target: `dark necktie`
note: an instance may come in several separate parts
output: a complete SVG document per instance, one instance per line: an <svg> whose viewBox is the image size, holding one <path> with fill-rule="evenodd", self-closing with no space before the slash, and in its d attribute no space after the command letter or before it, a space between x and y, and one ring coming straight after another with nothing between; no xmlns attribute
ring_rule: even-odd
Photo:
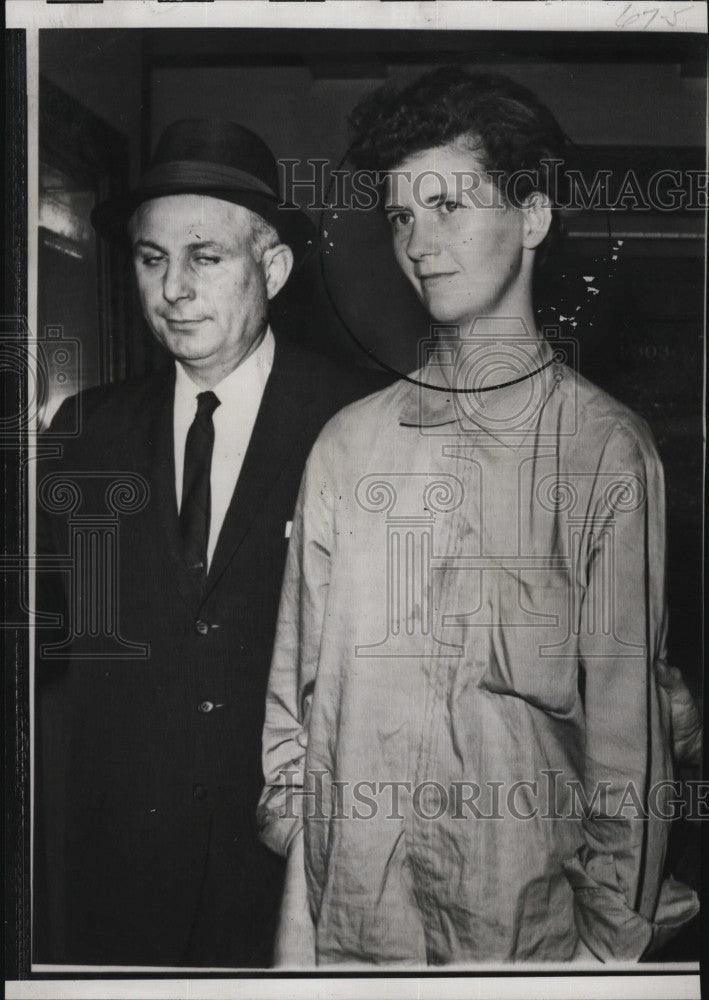
<svg viewBox="0 0 709 1000"><path fill-rule="evenodd" d="M211 501L210 476L214 438L213 413L221 403L213 391L205 391L197 396L197 412L187 434L185 452L182 497L179 520L183 541L183 549L186 563L189 569L205 573L207 564L207 550L209 534Z"/></svg>

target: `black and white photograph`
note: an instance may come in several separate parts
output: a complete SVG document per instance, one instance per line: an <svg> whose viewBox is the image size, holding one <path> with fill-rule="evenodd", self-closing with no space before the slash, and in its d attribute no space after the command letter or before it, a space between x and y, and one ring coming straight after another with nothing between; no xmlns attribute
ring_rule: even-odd
<svg viewBox="0 0 709 1000"><path fill-rule="evenodd" d="M701 870L709 803L703 745L705 287L707 202L707 12L700 2L171 2L13 2L6 3L5 299L2 318L4 521L6 995L17 1000L65 997L578 997L699 998L706 922Z"/></svg>

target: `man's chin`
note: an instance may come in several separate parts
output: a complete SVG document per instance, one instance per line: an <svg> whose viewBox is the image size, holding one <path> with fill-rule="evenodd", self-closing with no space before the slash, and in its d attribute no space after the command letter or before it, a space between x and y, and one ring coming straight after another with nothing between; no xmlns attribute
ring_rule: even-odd
<svg viewBox="0 0 709 1000"><path fill-rule="evenodd" d="M156 338L165 349L176 359L188 363L192 362L197 363L209 357L209 350L203 339L185 332L180 334L169 333Z"/></svg>

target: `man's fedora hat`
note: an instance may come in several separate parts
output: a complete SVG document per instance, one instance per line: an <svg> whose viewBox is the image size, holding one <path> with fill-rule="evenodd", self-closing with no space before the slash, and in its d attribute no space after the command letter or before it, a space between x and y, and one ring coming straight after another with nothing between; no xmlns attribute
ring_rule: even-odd
<svg viewBox="0 0 709 1000"><path fill-rule="evenodd" d="M278 168L272 152L261 138L247 128L227 120L185 119L171 124L161 136L149 166L134 189L123 196L103 201L91 212L92 225L100 235L113 242L127 242L127 222L137 206L146 201L175 194L202 194L237 204L253 211L274 226L282 240L290 245L298 258L315 239L315 227L300 210L283 202L279 194Z"/></svg>

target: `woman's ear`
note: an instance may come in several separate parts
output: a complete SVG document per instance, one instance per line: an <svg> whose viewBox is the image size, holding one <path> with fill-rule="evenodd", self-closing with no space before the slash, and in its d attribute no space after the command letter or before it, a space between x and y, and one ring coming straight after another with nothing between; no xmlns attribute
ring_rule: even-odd
<svg viewBox="0 0 709 1000"><path fill-rule="evenodd" d="M521 208L524 217L523 240L523 246L528 249L536 249L545 238L551 225L552 215L551 202L547 195L536 190L530 194Z"/></svg>

